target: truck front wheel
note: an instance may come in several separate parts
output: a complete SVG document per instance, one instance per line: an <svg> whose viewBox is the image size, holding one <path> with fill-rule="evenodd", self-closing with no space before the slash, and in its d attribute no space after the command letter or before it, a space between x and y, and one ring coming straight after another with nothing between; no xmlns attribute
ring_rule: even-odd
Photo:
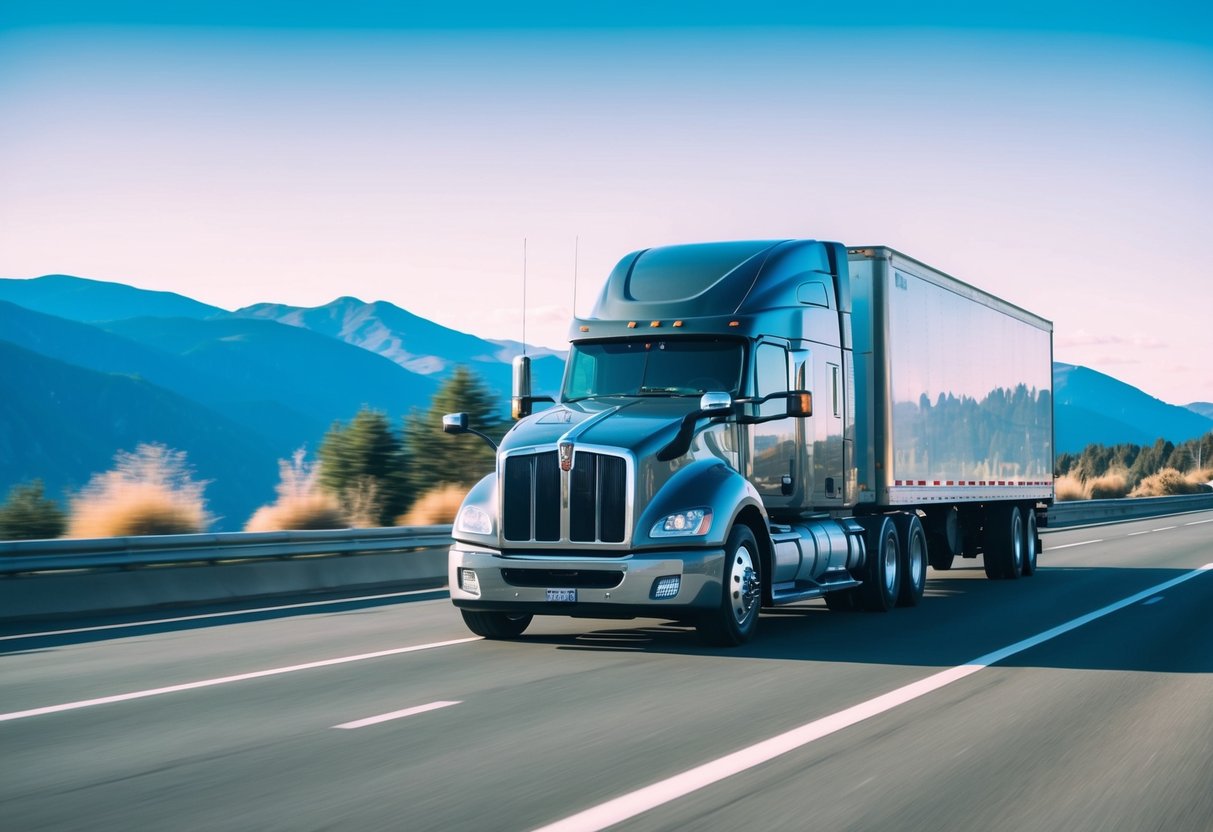
<svg viewBox="0 0 1213 832"><path fill-rule="evenodd" d="M462 616L468 629L475 634L488 639L502 640L516 638L522 634L532 621L533 615L513 615L502 612L497 612L466 610L461 610Z"/></svg>
<svg viewBox="0 0 1213 832"><path fill-rule="evenodd" d="M719 646L737 646L750 640L756 630L761 602L761 562L755 537L749 527L739 524L730 531L725 548L725 560L722 579L722 597L720 607L698 620L697 629L702 639L707 643Z"/></svg>

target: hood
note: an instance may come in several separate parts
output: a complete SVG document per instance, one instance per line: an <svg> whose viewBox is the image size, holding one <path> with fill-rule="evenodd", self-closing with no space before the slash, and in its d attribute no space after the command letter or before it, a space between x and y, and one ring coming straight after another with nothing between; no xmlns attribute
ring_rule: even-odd
<svg viewBox="0 0 1213 832"><path fill-rule="evenodd" d="M554 449L560 439L571 432L576 445L598 445L628 450L639 456L654 452L672 439L684 415L698 407L699 397L671 397L632 398L612 397L560 404L520 421L505 436L500 447L503 452L519 448L548 446Z"/></svg>

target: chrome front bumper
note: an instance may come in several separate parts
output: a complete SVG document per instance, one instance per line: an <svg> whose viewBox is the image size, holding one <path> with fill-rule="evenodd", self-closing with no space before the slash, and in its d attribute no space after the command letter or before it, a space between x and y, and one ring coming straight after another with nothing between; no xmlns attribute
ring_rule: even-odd
<svg viewBox="0 0 1213 832"><path fill-rule="evenodd" d="M716 609L721 605L724 550L718 549L624 553L617 557L589 557L568 553L505 553L458 543L449 550L448 575L451 598L456 606L467 609L581 617L625 618L642 617L684 617L696 611ZM656 590L661 578L679 577L678 592L671 597L658 597ZM576 601L549 600L549 590L576 589ZM461 570L474 570L480 593L466 591Z"/></svg>

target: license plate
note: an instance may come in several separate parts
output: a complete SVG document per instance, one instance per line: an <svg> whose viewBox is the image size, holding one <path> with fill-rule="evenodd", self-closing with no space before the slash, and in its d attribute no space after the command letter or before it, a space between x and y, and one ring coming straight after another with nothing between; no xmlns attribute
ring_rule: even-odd
<svg viewBox="0 0 1213 832"><path fill-rule="evenodd" d="M577 590L573 588L550 588L546 590L546 600L550 602L576 602L577 598Z"/></svg>

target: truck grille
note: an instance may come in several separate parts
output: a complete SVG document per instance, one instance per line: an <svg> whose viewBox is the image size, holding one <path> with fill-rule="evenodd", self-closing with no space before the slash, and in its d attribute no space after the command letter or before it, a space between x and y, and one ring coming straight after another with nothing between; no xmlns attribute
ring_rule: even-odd
<svg viewBox="0 0 1213 832"><path fill-rule="evenodd" d="M505 461L503 484L504 504L503 532L506 540L517 541L558 542L561 538L561 477L556 451L510 456ZM569 477L569 540L575 542L597 542L620 543L625 539L626 511L626 463L621 457L578 451L574 457L574 465Z"/></svg>

